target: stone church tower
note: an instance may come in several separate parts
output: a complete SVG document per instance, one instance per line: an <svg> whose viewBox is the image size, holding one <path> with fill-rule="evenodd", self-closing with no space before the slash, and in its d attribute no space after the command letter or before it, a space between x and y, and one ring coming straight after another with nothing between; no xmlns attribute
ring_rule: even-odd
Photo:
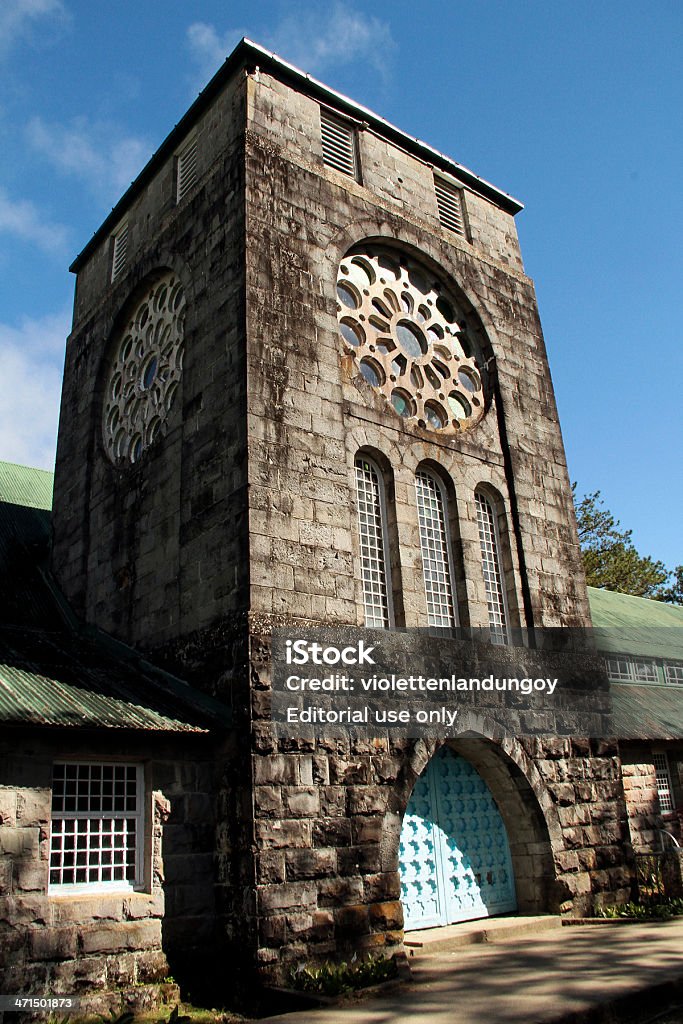
<svg viewBox="0 0 683 1024"><path fill-rule="evenodd" d="M233 708L234 731L214 771L215 950L233 951L275 978L292 962L354 950L400 948L406 923L440 923L502 911L575 913L625 885L618 847L622 809L614 747L585 740L495 740L491 735L439 745L411 740L276 741L269 716L269 640L272 627L285 624L424 627L483 626L499 641L511 627L582 626L590 622L562 440L532 282L524 272L514 221L521 204L468 170L247 41L243 41L174 129L74 263L77 279L73 332L68 342L55 485L53 570L75 612ZM480 888L471 905L449 890L447 854L418 829L441 814L428 771L439 764L447 777L473 785L490 801L488 818L477 826L505 847L510 885L497 902L482 895L489 867L461 873L460 883ZM439 825L458 840L456 821Z"/></svg>

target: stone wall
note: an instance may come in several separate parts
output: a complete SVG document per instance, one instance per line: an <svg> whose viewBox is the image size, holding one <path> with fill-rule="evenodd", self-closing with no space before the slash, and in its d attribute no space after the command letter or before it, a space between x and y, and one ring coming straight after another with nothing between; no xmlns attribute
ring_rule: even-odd
<svg viewBox="0 0 683 1024"><path fill-rule="evenodd" d="M360 625L362 618L353 464L359 449L372 453L382 467L395 512L398 558L393 570L401 597L399 625L425 625L426 613L415 505L414 470L427 459L438 465L453 491L451 518L458 526L457 544L464 565L462 616L475 625L488 623L474 500L474 488L485 485L497 496L508 541L508 590L512 618L522 625L584 625L590 623L563 448L532 283L522 273L512 217L489 202L482 223L493 224L507 241L504 254L474 216L471 242L438 225L431 171L415 158L365 132L360 143L377 179L403 178L400 202L392 200L364 176L362 185L322 164L319 149L319 104L262 74L248 81L246 153L248 379L251 605L254 612ZM343 349L337 325L336 273L345 252L365 239L383 240L417 254L446 275L480 338L481 347L493 367L486 415L477 426L455 437L440 437L402 420L368 387ZM485 204L465 191L465 203Z"/></svg>
<svg viewBox="0 0 683 1024"><path fill-rule="evenodd" d="M291 741L278 747L262 724L254 760L259 963L265 976L282 981L292 963L371 950L393 954L403 947L403 911L400 899L399 840L404 811L417 776L423 771L439 743L390 739L387 735L365 740ZM498 805L508 832L520 914L559 913L576 916L593 912L598 906L627 901L631 893L633 871L624 856L627 828L616 744L598 741L505 739L495 742L483 738L448 741L451 747L472 762L488 785Z"/></svg>
<svg viewBox="0 0 683 1024"><path fill-rule="evenodd" d="M171 974L185 982L201 960L205 967L216 944L213 868L215 837L213 742L209 737L112 736L104 733L95 740L75 733L13 732L0 740L0 987L4 993L98 993L161 982ZM67 894L48 893L52 768L54 760L126 760L145 764L145 891Z"/></svg>
<svg viewBox="0 0 683 1024"><path fill-rule="evenodd" d="M662 813L659 802L655 767L652 758L652 745L625 742L620 745L622 762L623 782L627 807L631 843L636 851L656 851L662 847L662 839L658 830L664 829L683 845L683 806L680 767L683 760L680 746L669 744L668 758L672 787L673 811ZM666 749L660 745L656 749Z"/></svg>
<svg viewBox="0 0 683 1024"><path fill-rule="evenodd" d="M167 643L243 611L247 602L246 528L246 464L244 310L243 84L238 77L214 102L198 124L198 181L179 204L174 199L175 164L171 158L128 209L130 236L127 264L112 284L110 245L104 242L79 270L73 331L67 345L55 482L53 571L77 614L131 644L151 646ZM172 269L181 281L186 299L183 371L164 434L133 465L123 460L116 466L107 458L102 439L103 394L111 348L122 317L150 276L164 268Z"/></svg>
<svg viewBox="0 0 683 1024"><path fill-rule="evenodd" d="M55 573L77 611L234 707L237 734L216 759L216 918L235 965L256 961L268 976L281 978L288 963L354 950L399 948L402 938L398 844L401 819L414 781L432 753L424 744L388 740L276 743L269 719L269 636L272 626L296 622L363 624L353 462L359 450L373 455L383 471L390 506L397 622L410 627L427 625L415 496L415 471L426 462L438 468L448 493L460 621L486 626L488 617L474 497L481 485L496 499L511 621L515 626L587 625L590 620L563 447L532 282L524 274L513 217L480 194L464 190L470 237L453 234L439 225L431 166L367 130L360 133L362 184L322 165L318 102L261 72L234 80L196 126L208 148L195 191L175 206L170 161L131 208L132 244L126 272L109 284L109 248L103 244L79 273L74 331L68 345L55 492ZM404 248L446 277L476 332L490 370L486 415L475 428L448 439L402 422L365 383L340 345L335 281L340 262L352 246L369 239ZM521 906L529 910L579 911L623 892L629 881L620 850L625 815L614 749L577 740L535 744L487 742L467 748L498 799L510 835ZM101 401L108 342L132 293L160 265L176 270L187 292L186 355L182 384L165 437L134 466L113 467L101 444ZM178 876L163 928L171 937L178 921L207 921L211 913L187 877L179 848ZM202 847L201 878L209 878L208 848ZM148 915L158 939L159 912Z"/></svg>

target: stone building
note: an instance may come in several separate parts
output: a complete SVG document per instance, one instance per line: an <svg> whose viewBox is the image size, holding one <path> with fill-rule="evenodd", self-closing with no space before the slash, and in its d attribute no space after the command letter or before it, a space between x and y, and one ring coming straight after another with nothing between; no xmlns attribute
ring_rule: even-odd
<svg viewBox="0 0 683 1024"><path fill-rule="evenodd" d="M619 748L615 739L505 737L482 721L478 735L440 742L392 738L278 739L270 717L270 640L272 628L292 625L424 629L483 628L498 647L514 629L591 626L562 441L532 282L524 272L514 220L522 205L468 170L246 40L237 47L77 258L73 331L67 343L52 522L51 577L75 620L72 648L89 628L137 678L128 700L165 721L120 722L116 733L98 708L76 740L26 720L20 753L39 750L37 774L25 779L43 795L29 823L34 889L10 887L8 914L47 913L62 937L45 952L22 945L22 971L67 987L79 969L93 986L192 977L194 965L258 969L262 978L282 978L292 963L368 950L401 951L404 929L508 912L579 914L631 894L634 872ZM125 764L137 789L138 870L103 879L102 843L92 849L93 881L81 876L58 835L79 827L102 832L102 811L89 811L105 772ZM145 947L155 954L123 979L115 973L122 949L132 962ZM459 816L448 801L463 792L477 795L477 811ZM174 689L174 712L148 704L166 684ZM96 906L106 896L107 926ZM18 804L6 820L19 823Z"/></svg>

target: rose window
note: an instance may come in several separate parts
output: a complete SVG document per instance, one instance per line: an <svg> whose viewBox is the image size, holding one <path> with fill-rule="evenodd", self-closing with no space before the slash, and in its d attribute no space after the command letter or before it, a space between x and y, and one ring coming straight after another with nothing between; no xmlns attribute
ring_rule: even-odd
<svg viewBox="0 0 683 1024"><path fill-rule="evenodd" d="M138 302L114 344L114 359L108 375L104 400L103 433L105 449L113 463L123 459L134 464L160 434L166 423L178 386L182 369L185 299L181 284L174 272L168 272L153 282Z"/></svg>
<svg viewBox="0 0 683 1024"><path fill-rule="evenodd" d="M337 279L338 317L340 332L366 382L380 392L398 415L425 428L451 435L475 424L484 414L484 397L481 373L465 320L445 286L423 267L405 254L392 250L369 249L348 255L341 263Z"/></svg>

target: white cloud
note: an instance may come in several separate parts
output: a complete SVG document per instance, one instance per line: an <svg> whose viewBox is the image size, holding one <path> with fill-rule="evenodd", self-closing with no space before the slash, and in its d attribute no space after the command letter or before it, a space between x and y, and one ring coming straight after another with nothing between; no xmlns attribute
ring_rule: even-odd
<svg viewBox="0 0 683 1024"><path fill-rule="evenodd" d="M61 0L3 0L0 4L0 56L5 56L16 42L32 33L36 23L40 18L49 17L65 20L66 16L66 11Z"/></svg>
<svg viewBox="0 0 683 1024"><path fill-rule="evenodd" d="M325 9L313 9L303 16L289 15L278 24L274 30L268 44L283 58L309 72L319 73L335 66L352 64L362 62L371 66L385 79L388 75L390 62L396 47L389 24L376 17L354 10L345 4L337 2Z"/></svg>
<svg viewBox="0 0 683 1024"><path fill-rule="evenodd" d="M47 469L54 467L65 339L70 329L70 310L66 310L37 319L24 318L18 327L0 323L0 459Z"/></svg>
<svg viewBox="0 0 683 1024"><path fill-rule="evenodd" d="M63 257L67 251L68 231L65 226L46 220L34 203L28 200L11 200L4 190L0 188L0 234L7 233L36 246L48 254Z"/></svg>
<svg viewBox="0 0 683 1024"><path fill-rule="evenodd" d="M376 17L359 12L340 2L335 2L331 6L286 16L268 33L257 41L283 58L309 72L320 73L332 67L362 62L374 68L386 80L390 72L390 63L396 47L389 24ZM205 85L237 43L247 32L235 29L229 30L221 35L214 26L203 22L195 22L187 29L187 39L189 48L202 76L201 84Z"/></svg>
<svg viewBox="0 0 683 1024"><path fill-rule="evenodd" d="M85 118L77 118L67 124L48 123L38 116L29 121L26 131L29 144L61 172L82 180L99 199L115 201L137 175L151 155L151 147L142 139L132 136L126 136L111 125L103 123L91 123Z"/></svg>
<svg viewBox="0 0 683 1024"><path fill-rule="evenodd" d="M220 36L213 25L195 21L187 30L186 36L191 55L198 67L198 77L195 88L203 88L218 69L246 32L237 30L229 30Z"/></svg>

